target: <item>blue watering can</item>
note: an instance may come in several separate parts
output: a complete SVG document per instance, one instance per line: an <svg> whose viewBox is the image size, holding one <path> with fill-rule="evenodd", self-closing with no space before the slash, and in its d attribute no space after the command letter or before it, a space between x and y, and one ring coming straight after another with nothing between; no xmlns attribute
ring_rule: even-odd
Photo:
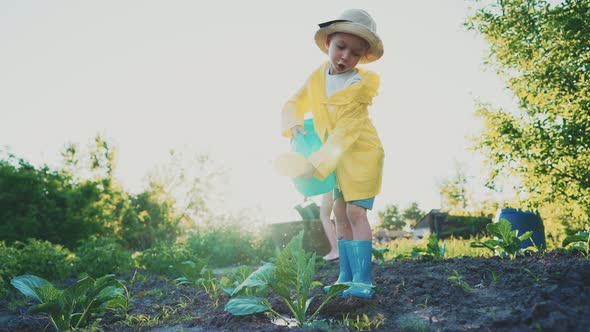
<svg viewBox="0 0 590 332"><path fill-rule="evenodd" d="M291 147L292 151L300 154L307 159L312 154L317 151L322 147L322 143L314 128L313 119L306 119L304 122L304 128L307 134L298 133L296 137L291 139ZM334 171L323 180L320 180L313 176L309 179L305 179L301 177L295 177L293 180L297 190L306 197L314 196L326 193L332 190L336 182L336 177Z"/></svg>

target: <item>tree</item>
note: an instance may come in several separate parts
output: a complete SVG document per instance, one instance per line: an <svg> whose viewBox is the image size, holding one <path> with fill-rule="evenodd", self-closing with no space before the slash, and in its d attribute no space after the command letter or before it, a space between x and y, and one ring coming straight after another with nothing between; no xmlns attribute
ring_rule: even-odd
<svg viewBox="0 0 590 332"><path fill-rule="evenodd" d="M150 188L138 195L131 198L132 208L128 210L121 224L123 234L122 238L125 243L126 247L139 250L144 250L153 246L157 242L173 243L181 232L179 225L182 219L181 213L174 208L175 202L173 198L166 192L160 184L154 183L150 183Z"/></svg>
<svg viewBox="0 0 590 332"><path fill-rule="evenodd" d="M398 206L395 204L389 204L384 211L378 212L378 216L380 221L380 227L387 230L401 230L406 224L404 218L400 212Z"/></svg>
<svg viewBox="0 0 590 332"><path fill-rule="evenodd" d="M404 210L402 216L405 221L411 221L411 226L415 226L425 214L419 207L417 202L412 202L409 207Z"/></svg>
<svg viewBox="0 0 590 332"><path fill-rule="evenodd" d="M148 190L137 196L129 195L113 177L115 155L115 147L97 135L87 154L82 155L76 144L69 144L63 153L64 163L62 169L53 170L46 166L38 168L14 156L0 157L0 239L10 242L23 241L29 238L41 239L73 248L82 240L86 240L91 236L110 237L129 247L144 249L159 240L171 242L180 232L178 225L181 219L180 214L174 207L174 202L161 186L152 183Z"/></svg>
<svg viewBox="0 0 590 332"><path fill-rule="evenodd" d="M152 186L157 185L164 192L173 199L176 209L184 213L180 227L186 230L193 228L197 224L201 224L206 222L212 217L211 204L212 201L222 199L216 189L216 184L225 177L225 170L214 165L212 161L207 154L192 152L187 153L171 150L169 155L170 159L164 165L159 165L149 172L147 179Z"/></svg>
<svg viewBox="0 0 590 332"><path fill-rule="evenodd" d="M465 211L470 204L468 196L467 183L467 177L462 167L459 164L455 165L456 170L455 174L452 178L439 180L438 182L441 198L441 208L446 210L461 211Z"/></svg>
<svg viewBox="0 0 590 332"><path fill-rule="evenodd" d="M489 105L482 105L477 114L484 120L485 127L480 137L475 143L475 147L484 153L491 168L491 179L502 175L513 176L521 180L519 190L526 199L526 205L535 208L561 201L564 211L582 210L575 219L561 219L570 228L579 228L590 223L590 154L590 0L567 0L557 5L551 5L542 0L519 0L503 1L499 0L490 5L479 6L467 22L467 27L482 34L489 44L488 62L504 78L518 102L518 109L512 110L494 109Z"/></svg>
<svg viewBox="0 0 590 332"><path fill-rule="evenodd" d="M24 241L28 238L34 238L47 240L57 243L72 243L67 235L68 227L63 223L67 216L67 204L69 193L69 187L64 185L64 180L62 176L46 167L38 169L22 159L11 156L6 160L0 160L0 240L5 240L9 242Z"/></svg>

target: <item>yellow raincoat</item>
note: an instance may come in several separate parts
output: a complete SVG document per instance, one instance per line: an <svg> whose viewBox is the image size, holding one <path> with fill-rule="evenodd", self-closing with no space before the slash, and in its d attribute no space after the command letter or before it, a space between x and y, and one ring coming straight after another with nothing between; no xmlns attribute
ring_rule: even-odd
<svg viewBox="0 0 590 332"><path fill-rule="evenodd" d="M384 151L376 130L368 116L368 108L377 92L379 85L379 77L376 73L359 68L359 72L362 77L361 81L335 93L330 98L326 98L325 87L325 75L330 63L326 63L315 71L311 75L305 84L292 99L287 102L282 111L282 136L291 137L291 128L297 125L303 125L304 114L312 111L316 132L324 144L321 149L310 156L308 160L316 169L314 176L322 180L335 169L338 185L346 201L366 199L376 196L381 190Z"/></svg>

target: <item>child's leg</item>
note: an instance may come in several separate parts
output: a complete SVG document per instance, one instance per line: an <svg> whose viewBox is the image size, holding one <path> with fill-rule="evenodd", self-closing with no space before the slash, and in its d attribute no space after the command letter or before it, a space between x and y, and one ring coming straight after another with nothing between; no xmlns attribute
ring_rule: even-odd
<svg viewBox="0 0 590 332"><path fill-rule="evenodd" d="M350 223L352 230L352 239L357 240L365 240L372 241L372 234L369 222L367 216L367 211L365 208L352 204L346 204L346 212L347 218Z"/></svg>
<svg viewBox="0 0 590 332"><path fill-rule="evenodd" d="M338 245L340 274L336 283L343 283L352 281L352 273L349 260L347 254L347 244L352 242L352 231L346 212L346 204L341 196L339 197L334 193L334 213L336 221L336 230L338 238ZM327 286L323 288L326 293L330 290L331 286Z"/></svg>
<svg viewBox="0 0 590 332"><path fill-rule="evenodd" d="M348 258L352 276L352 286L341 294L345 296L352 296L364 298L372 298L374 292L371 280L372 239L372 235L370 226L367 216L366 208L348 202L346 209L348 219L351 224L354 240L348 242L346 248L346 254Z"/></svg>
<svg viewBox="0 0 590 332"><path fill-rule="evenodd" d="M322 223L324 231L328 240L330 244L330 252L323 258L330 261L339 257L337 242L337 237L335 227L331 220L331 215L333 208L333 192L331 191L322 196L322 200L320 208L320 219Z"/></svg>
<svg viewBox="0 0 590 332"><path fill-rule="evenodd" d="M347 213L347 205L341 196L340 198L335 198L334 205L334 213L336 221L336 230L337 236L339 240L353 240L353 229L351 228L351 224L348 218Z"/></svg>

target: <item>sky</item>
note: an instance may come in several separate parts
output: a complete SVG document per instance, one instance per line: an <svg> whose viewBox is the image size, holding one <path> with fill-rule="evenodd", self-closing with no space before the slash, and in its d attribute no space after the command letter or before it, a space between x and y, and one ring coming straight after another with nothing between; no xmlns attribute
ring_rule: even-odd
<svg viewBox="0 0 590 332"><path fill-rule="evenodd" d="M382 140L386 154L382 191L368 217L374 223L378 212L390 204L406 207L415 200L424 211L441 207L437 181L454 176L458 163L476 183L485 174L481 156L469 149L469 137L481 130L481 123L474 115L477 99L504 108L514 104L503 82L484 63L487 45L479 35L464 28L469 3L461 0L281 1L260 0L246 1L170 1L142 0L122 1L0 0L0 147L36 165L59 166L60 152L69 141L86 147L98 133L111 141L118 149L116 177L130 192L139 193L146 185L146 173L167 161L170 150L205 153L228 174L220 199L213 204L216 210L230 213L247 211L268 224L299 219L293 207L303 200L290 179L279 175L273 166L274 158L289 150L289 142L280 135L280 112L284 103L303 83L309 74L328 58L316 47L313 37L318 23L334 19L347 8L362 8L369 12L377 22L377 31L384 43L385 55L378 61L361 67L375 71L381 76L381 88L370 109L370 114Z"/></svg>

